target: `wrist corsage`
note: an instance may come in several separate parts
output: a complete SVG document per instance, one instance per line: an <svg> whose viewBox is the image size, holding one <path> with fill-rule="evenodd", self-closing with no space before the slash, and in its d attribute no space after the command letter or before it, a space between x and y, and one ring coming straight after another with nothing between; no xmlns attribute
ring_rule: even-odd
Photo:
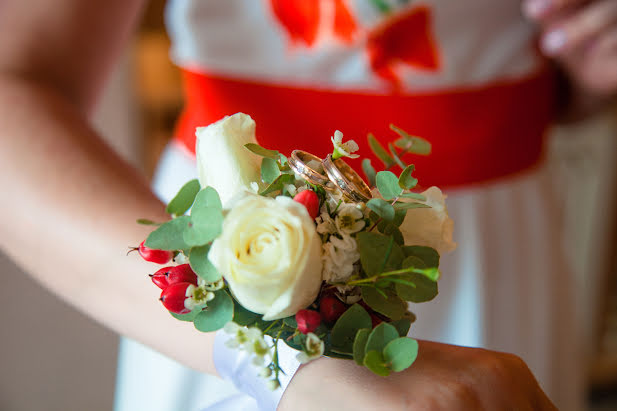
<svg viewBox="0 0 617 411"><path fill-rule="evenodd" d="M269 379L271 388L278 388L279 374L286 371L279 366L277 344L280 340L298 351L297 359L305 363L323 355L352 360L382 377L408 368L416 358L419 344L407 335L416 316L408 309L408 302L419 303L431 300L438 294L439 254L456 248L452 238L453 222L448 216L441 191L434 186L421 193L415 192L418 182L413 176L414 166L405 164L401 158L406 153L429 154L430 144L391 125L399 137L387 150L370 134L369 144L387 170L376 172L368 159L362 163L367 182L345 162L344 157L356 158L358 147L353 140L344 142L340 130L332 135L333 151L324 158L296 149L288 157L277 151L259 146L255 139L255 122L247 115L239 113L197 130L197 163L199 179L186 183L166 208L172 219L161 224L142 219L137 222L158 226L138 248L145 260L166 265L173 259L174 263L151 274L152 281L163 290L159 299L176 319L193 323L197 331L208 332L222 329L231 335L228 345L252 354L262 376ZM401 167L398 175L388 169Z"/></svg>

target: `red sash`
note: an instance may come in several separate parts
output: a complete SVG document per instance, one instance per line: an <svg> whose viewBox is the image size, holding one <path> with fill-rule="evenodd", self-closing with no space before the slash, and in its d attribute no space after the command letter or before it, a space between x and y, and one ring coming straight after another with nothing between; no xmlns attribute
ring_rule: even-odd
<svg viewBox="0 0 617 411"><path fill-rule="evenodd" d="M187 102L176 131L177 138L193 153L195 148L195 127L206 125L236 112L250 114L257 124L257 139L262 146L288 154L294 149L302 149L322 157L333 150L330 138L337 129L342 131L346 140L353 139L359 144L361 157L369 157L377 170L382 169L382 163L374 157L367 144L367 134L371 132L385 145L399 137L389 129L390 122L414 135L420 136L432 142L433 152L429 157L411 155L403 157L405 161L416 165L415 175L423 186L437 185L443 187L463 186L498 179L524 170L538 163L542 156L544 134L552 118L554 101L553 76L548 70L523 79L480 87L443 92L406 95L387 95L345 91L316 90L229 79L184 70L183 74L186 88ZM352 166L360 171L360 160L349 160Z"/></svg>

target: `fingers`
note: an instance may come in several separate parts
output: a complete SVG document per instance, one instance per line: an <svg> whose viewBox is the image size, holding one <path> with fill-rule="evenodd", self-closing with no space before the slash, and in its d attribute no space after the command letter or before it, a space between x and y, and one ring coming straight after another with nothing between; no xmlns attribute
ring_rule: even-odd
<svg viewBox="0 0 617 411"><path fill-rule="evenodd" d="M569 9L572 9L591 1L589 0L524 0L522 5L524 14L535 20L552 17Z"/></svg>
<svg viewBox="0 0 617 411"><path fill-rule="evenodd" d="M611 0L597 0L581 8L576 11L547 24L545 31L541 39L541 46L544 52L550 56L557 56L577 48L584 47L593 47L595 42L601 39L604 43L606 35L612 36L612 29L617 27L617 1Z"/></svg>

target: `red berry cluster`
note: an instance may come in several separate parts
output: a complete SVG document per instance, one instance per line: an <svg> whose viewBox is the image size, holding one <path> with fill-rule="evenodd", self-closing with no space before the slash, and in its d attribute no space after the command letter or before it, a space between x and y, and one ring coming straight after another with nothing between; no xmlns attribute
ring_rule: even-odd
<svg viewBox="0 0 617 411"><path fill-rule="evenodd" d="M186 290L191 285L198 286L197 276L188 264L181 265L164 267L150 275L152 282L162 290L160 300L168 311L178 314L185 314L191 311L185 308ZM173 257L173 253L169 251L152 249L146 246L143 241L137 249L140 255L144 260L160 264L167 264Z"/></svg>

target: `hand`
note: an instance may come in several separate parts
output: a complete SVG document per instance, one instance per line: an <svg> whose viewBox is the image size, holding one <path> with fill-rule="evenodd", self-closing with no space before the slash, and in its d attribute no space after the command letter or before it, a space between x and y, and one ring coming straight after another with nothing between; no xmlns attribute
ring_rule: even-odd
<svg viewBox="0 0 617 411"><path fill-rule="evenodd" d="M524 0L523 7L525 14L535 21L541 26L542 34L540 42L541 48L545 54L556 59L565 70L572 84L574 95L588 100L584 102L578 101L574 104L589 106L590 98L597 102L609 99L617 94L617 1L613 0Z"/></svg>
<svg viewBox="0 0 617 411"><path fill-rule="evenodd" d="M513 355L485 350L421 341L418 359L411 367L401 373L394 373L385 378L374 375L366 369L358 366L352 361L324 358L312 362L300 368L288 387L279 406L279 410L373 410L377 409L400 410L416 409L421 410L495 410L506 409L529 410L557 410L541 389L530 371L522 360Z"/></svg>

